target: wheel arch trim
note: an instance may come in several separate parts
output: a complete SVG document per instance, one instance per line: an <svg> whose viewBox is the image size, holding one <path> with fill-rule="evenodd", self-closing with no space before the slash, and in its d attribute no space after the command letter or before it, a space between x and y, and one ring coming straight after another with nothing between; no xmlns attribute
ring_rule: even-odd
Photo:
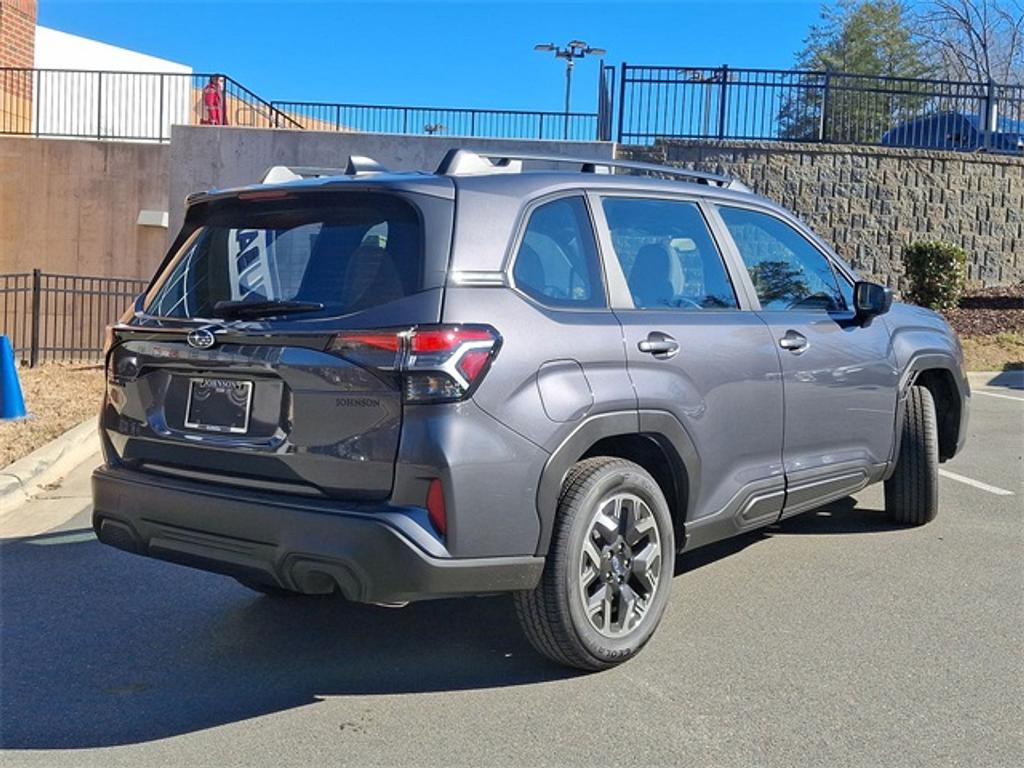
<svg viewBox="0 0 1024 768"><path fill-rule="evenodd" d="M894 471L902 437L902 426L906 405L906 400L910 387L914 386L921 374L926 371L937 370L947 371L953 379L960 401L960 416L956 452L962 448L966 439L970 394L970 387L957 360L947 353L926 351L913 355L904 367L900 380L894 424L894 436L892 452L883 479L889 479Z"/></svg>
<svg viewBox="0 0 1024 768"><path fill-rule="evenodd" d="M536 497L537 514L540 521L540 533L536 550L538 555L545 555L549 549L560 492L566 475L570 469L590 448L601 440L619 436L647 435L665 442L673 451L678 462L673 471L682 471L686 498L684 519L688 518L693 501L696 497L696 484L700 475L700 458L693 441L680 421L671 413L655 410L629 410L592 415L579 424L550 455L542 471Z"/></svg>

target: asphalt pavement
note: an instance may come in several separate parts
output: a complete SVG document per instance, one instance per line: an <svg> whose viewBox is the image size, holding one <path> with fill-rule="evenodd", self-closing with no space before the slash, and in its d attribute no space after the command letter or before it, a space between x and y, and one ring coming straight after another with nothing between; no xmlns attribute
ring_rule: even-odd
<svg viewBox="0 0 1024 768"><path fill-rule="evenodd" d="M259 596L225 578L130 555L99 545L88 530L88 466L84 465L0 528L0 766L232 766L236 765L605 766L1021 766L1024 754L1024 390L976 388L968 448L943 468L940 517L922 528L899 529L886 522L880 486L779 525L682 556L666 617L651 643L636 660L608 672L578 675L537 657L519 633L510 599L503 597L427 602L394 611L321 598L283 600Z"/></svg>

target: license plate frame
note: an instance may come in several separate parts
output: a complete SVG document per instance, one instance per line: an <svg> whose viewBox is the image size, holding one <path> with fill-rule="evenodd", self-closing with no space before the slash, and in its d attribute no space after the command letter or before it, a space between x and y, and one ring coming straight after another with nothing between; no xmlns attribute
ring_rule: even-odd
<svg viewBox="0 0 1024 768"><path fill-rule="evenodd" d="M250 427L254 382L250 380L222 379L213 377L196 377L189 379L189 387L184 424L187 429L220 434L246 434ZM228 418L214 419L208 418L211 405L227 413ZM196 396L197 386L211 391L205 398L201 398L198 408ZM240 390L241 396L232 397L230 393L232 389ZM218 402L201 402L211 397L217 398Z"/></svg>

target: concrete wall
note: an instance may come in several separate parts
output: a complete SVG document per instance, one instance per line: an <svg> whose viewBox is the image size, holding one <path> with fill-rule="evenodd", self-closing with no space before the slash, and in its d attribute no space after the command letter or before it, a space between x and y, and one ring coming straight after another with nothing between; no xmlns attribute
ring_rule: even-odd
<svg viewBox="0 0 1024 768"><path fill-rule="evenodd" d="M671 141L648 147L619 147L619 156L727 173L796 212L858 269L899 288L902 281L901 251L905 244L917 239L943 239L960 245L970 254L969 280L987 285L1024 281L1024 159L1018 157L851 146L819 146L791 143L762 143Z"/></svg>
<svg viewBox="0 0 1024 768"><path fill-rule="evenodd" d="M193 191L257 183L271 165L344 167L349 155L369 156L392 170L434 170L448 149L455 147L606 158L612 158L614 145L606 142L558 142L534 140L470 139L439 136L398 136L375 134L312 132L242 128L213 129L197 126L175 126L172 135L170 162L170 236L173 237L183 218L185 196Z"/></svg>
<svg viewBox="0 0 1024 768"><path fill-rule="evenodd" d="M128 277L149 277L165 252L166 230L161 227L147 227L136 225L140 209L167 211L168 163L166 145L11 137L0 137L0 273L28 271L37 266L49 272Z"/></svg>
<svg viewBox="0 0 1024 768"><path fill-rule="evenodd" d="M611 157L612 144L468 139L431 136L405 137L235 128L175 127L171 145L0 137L0 273L40 268L71 273L149 278L181 223L186 194L198 190L257 182L270 165L285 164L342 167L350 153L371 156L392 169L433 169L450 146ZM760 144L673 142L649 147L618 147L619 156L685 165L731 174L801 215L859 269L899 288L902 269L900 254L903 245L916 238L947 239L962 245L971 254L970 279L987 284L1024 281L1024 159L1010 157L858 147L821 147L780 143ZM136 223L140 209L170 211L170 229L139 227Z"/></svg>

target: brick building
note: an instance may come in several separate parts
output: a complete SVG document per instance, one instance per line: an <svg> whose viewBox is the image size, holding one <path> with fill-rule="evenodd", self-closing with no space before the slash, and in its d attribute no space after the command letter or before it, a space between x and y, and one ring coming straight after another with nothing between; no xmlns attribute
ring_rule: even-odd
<svg viewBox="0 0 1024 768"><path fill-rule="evenodd" d="M31 69L34 65L37 10L37 0L0 0L0 68L25 68L24 72L8 69L0 70L0 130L21 132L29 129L31 125L22 125L30 118L33 93L32 88L33 83Z"/></svg>

